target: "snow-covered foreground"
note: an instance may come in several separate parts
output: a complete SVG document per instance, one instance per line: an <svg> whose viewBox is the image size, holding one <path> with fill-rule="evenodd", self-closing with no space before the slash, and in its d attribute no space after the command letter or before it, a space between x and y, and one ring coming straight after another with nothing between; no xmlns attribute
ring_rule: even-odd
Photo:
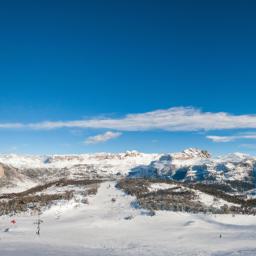
<svg viewBox="0 0 256 256"><path fill-rule="evenodd" d="M42 215L41 233L40 237L35 234L36 228L34 224L37 216L25 216L15 217L17 224L13 225L9 223L13 218L5 216L0 217L0 255L6 256L53 255L61 256L86 255L165 255L256 255L256 216L234 216L226 215L212 216L200 214L194 215L186 213L179 213L159 211L156 216L150 217L145 210L135 209L131 205L135 199L115 188L115 182L103 182L100 187L97 194L89 198L89 204L76 208L75 203L71 201L67 204L53 207ZM11 227L9 232L3 232L7 227Z"/></svg>

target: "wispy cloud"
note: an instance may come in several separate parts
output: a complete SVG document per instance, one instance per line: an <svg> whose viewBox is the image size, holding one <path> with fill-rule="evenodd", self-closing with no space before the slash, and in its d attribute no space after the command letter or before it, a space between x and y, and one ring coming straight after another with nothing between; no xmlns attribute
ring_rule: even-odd
<svg viewBox="0 0 256 256"><path fill-rule="evenodd" d="M234 136L206 136L206 138L214 142L230 142L234 140L235 139Z"/></svg>
<svg viewBox="0 0 256 256"><path fill-rule="evenodd" d="M203 112L199 109L191 107L174 107L168 109L158 110L142 113L132 114L128 114L120 118L103 118L105 117L71 121L56 121L50 122L48 121L28 124L18 123L13 124L11 123L0 123L0 128L10 128L17 129L21 128L32 129L49 129L72 128L86 128L99 129L99 128L116 130L119 131L143 131L154 130L177 131L198 131L203 130L207 131L214 130L240 129L251 128L256 128L256 115L234 115L224 112Z"/></svg>
<svg viewBox="0 0 256 256"><path fill-rule="evenodd" d="M206 137L214 142L229 142L241 139L256 139L256 133L245 133L243 134L227 136L212 136L214 135L206 136Z"/></svg>
<svg viewBox="0 0 256 256"><path fill-rule="evenodd" d="M15 129L28 128L28 125L27 125L20 123L0 123L0 129Z"/></svg>
<svg viewBox="0 0 256 256"><path fill-rule="evenodd" d="M108 131L102 134L99 134L95 136L88 137L85 141L86 144L95 144L105 142L112 139L120 137L123 134L120 132L116 132Z"/></svg>

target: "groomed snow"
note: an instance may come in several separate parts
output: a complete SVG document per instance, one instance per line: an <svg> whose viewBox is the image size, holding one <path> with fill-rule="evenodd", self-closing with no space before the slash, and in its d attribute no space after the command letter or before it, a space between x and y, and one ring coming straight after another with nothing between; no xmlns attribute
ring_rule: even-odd
<svg viewBox="0 0 256 256"><path fill-rule="evenodd" d="M36 216L24 216L14 217L4 216L0 217L0 255L7 256L53 255L60 256L101 255L105 256L110 255L158 255L190 255L198 256L211 255L215 256L234 255L252 256L256 254L255 240L256 236L256 216L239 216L221 215L215 216L211 215L180 213L161 211L157 212L156 216L150 217L145 210L136 209L130 206L135 199L116 189L114 182L105 182L100 185L97 195L89 197L89 204L76 208L73 200L66 204L60 204L45 212L41 217L43 221L40 238L35 235L35 226ZM17 225L11 225L10 221L15 217ZM10 232L3 232L6 227L11 227Z"/></svg>

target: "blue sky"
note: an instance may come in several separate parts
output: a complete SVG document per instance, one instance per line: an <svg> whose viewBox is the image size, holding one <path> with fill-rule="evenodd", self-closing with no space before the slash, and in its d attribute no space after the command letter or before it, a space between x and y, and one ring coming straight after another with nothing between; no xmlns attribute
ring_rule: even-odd
<svg viewBox="0 0 256 256"><path fill-rule="evenodd" d="M134 149L147 152L166 152L182 150L187 147L197 147L206 149L215 154L238 151L256 154L256 105L255 101L256 67L256 22L254 1L168 1L39 1L10 1L1 1L0 6L1 37L0 42L0 152L5 153L13 152L38 154L95 152L100 151L116 152Z"/></svg>

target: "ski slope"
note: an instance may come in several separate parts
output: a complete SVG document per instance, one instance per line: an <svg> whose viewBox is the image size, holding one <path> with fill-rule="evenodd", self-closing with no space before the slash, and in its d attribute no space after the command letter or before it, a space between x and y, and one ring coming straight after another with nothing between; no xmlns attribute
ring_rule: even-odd
<svg viewBox="0 0 256 256"><path fill-rule="evenodd" d="M216 256L229 255L256 255L256 247L255 243L256 233L256 216L241 216L221 215L217 216L159 211L152 217L148 216L146 211L132 207L135 198L127 195L115 188L115 182L103 182L96 195L90 196L88 205L77 207L74 201L65 204L61 203L44 212L42 216L41 236L35 234L36 229L35 222L38 217L26 215L15 217L17 224L9 224L14 217L4 216L0 217L0 255L8 256L47 255L63 256L68 255L72 256L79 255L151 255L212 255ZM3 232L7 227L11 228L9 232Z"/></svg>

